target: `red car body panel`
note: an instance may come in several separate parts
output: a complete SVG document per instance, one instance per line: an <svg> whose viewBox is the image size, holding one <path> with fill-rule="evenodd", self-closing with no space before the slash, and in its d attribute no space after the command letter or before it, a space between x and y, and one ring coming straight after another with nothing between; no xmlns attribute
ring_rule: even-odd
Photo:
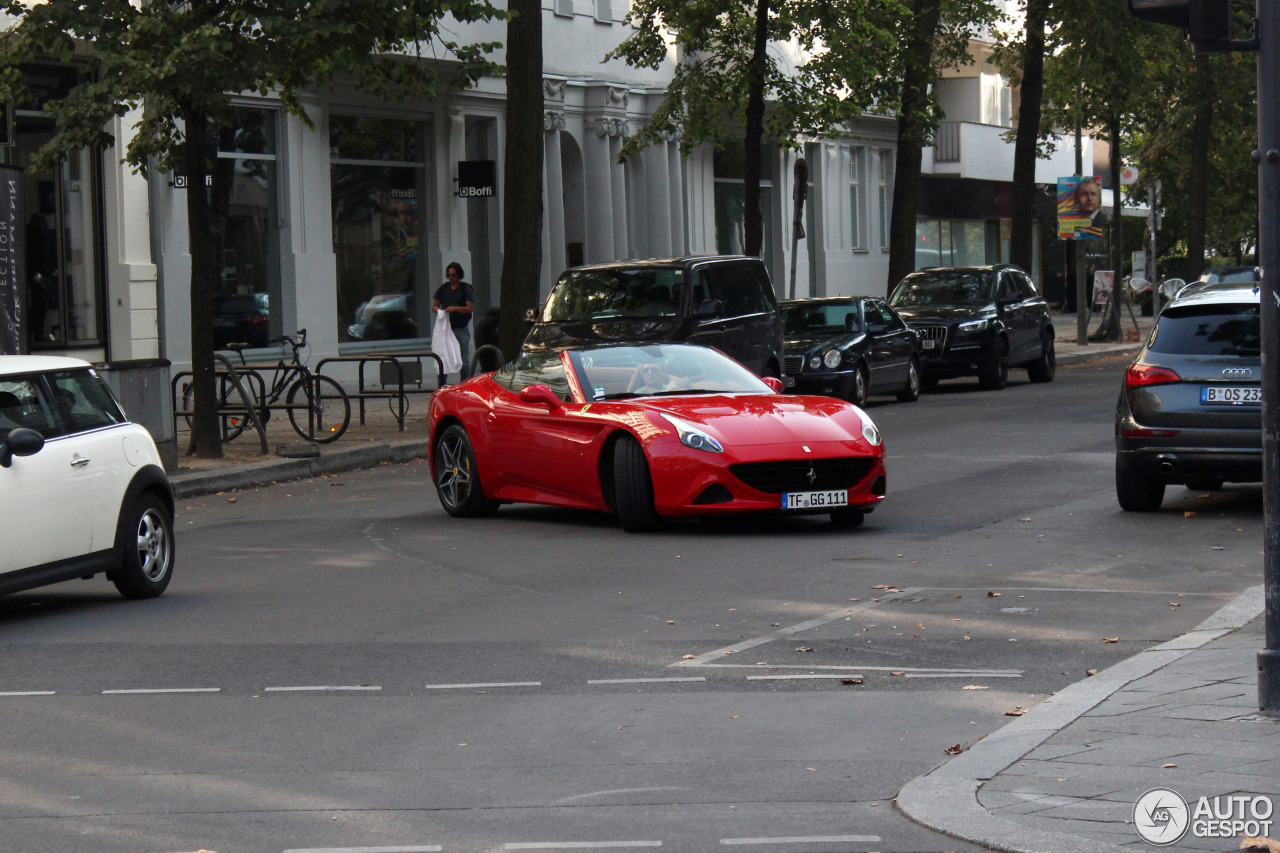
<svg viewBox="0 0 1280 853"><path fill-rule="evenodd" d="M886 471L884 445L871 445L862 435L864 414L851 404L832 398L749 393L695 394L586 402L567 355L563 355L570 382L570 401L556 406L525 401L484 374L434 393L429 404L428 425L431 448L445 425L460 421L471 439L484 496L497 501L528 502L607 511L612 509L602 483L613 475L600 462L612 438L621 431L635 438L646 451L652 476L655 510L663 517L723 515L746 512L781 511L781 494L756 490L730 471L731 465L792 460L818 461L862 456L869 468L848 491L849 506L869 510L884 499ZM718 453L686 447L662 413L666 412L717 437L725 449ZM694 503L707 489L718 484L733 494L731 502ZM429 461L434 479L436 461L433 452Z"/></svg>

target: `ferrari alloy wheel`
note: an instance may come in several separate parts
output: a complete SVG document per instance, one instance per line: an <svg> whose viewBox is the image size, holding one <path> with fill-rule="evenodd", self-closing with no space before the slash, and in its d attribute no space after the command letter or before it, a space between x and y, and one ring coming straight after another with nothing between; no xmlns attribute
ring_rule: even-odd
<svg viewBox="0 0 1280 853"><path fill-rule="evenodd" d="M649 532L657 529L662 522L654 507L654 497L652 479L646 455L639 443L633 438L625 437L617 442L614 453L614 475L616 506L623 529L628 533Z"/></svg>
<svg viewBox="0 0 1280 853"><path fill-rule="evenodd" d="M979 383L985 390L1000 390L1005 388L1008 380L1009 358L1009 348L1007 340L1003 337L997 337L993 344L991 356L988 363L979 376Z"/></svg>
<svg viewBox="0 0 1280 853"><path fill-rule="evenodd" d="M476 517L490 515L496 511L498 504L485 497L480 481L474 452L467 432L461 425L453 424L446 429L436 445L434 461L437 492L442 505L449 514L456 517Z"/></svg>
<svg viewBox="0 0 1280 853"><path fill-rule="evenodd" d="M920 395L921 384L920 365L914 356L909 360L907 380L903 388L897 394L897 399L901 402L914 402L918 400Z"/></svg>

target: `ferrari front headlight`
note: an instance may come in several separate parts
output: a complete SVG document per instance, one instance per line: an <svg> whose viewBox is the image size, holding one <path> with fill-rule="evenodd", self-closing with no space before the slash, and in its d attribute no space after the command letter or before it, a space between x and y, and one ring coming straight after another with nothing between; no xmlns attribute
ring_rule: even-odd
<svg viewBox="0 0 1280 853"><path fill-rule="evenodd" d="M862 434L865 440L872 446L879 446L882 442L882 438L876 426L870 419L864 418L862 421Z"/></svg>
<svg viewBox="0 0 1280 853"><path fill-rule="evenodd" d="M680 441L684 445L690 448L715 453L723 453L723 447L718 440L705 431L683 421L669 414L658 413L675 428Z"/></svg>

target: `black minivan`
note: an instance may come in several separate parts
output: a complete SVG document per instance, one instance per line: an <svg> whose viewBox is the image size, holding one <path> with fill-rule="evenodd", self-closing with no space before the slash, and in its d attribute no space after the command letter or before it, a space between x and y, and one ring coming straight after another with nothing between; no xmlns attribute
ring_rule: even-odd
<svg viewBox="0 0 1280 853"><path fill-rule="evenodd" d="M700 256L679 258L616 261L571 268L561 275L540 310L530 312L533 325L523 344L526 352L605 342L687 341L717 348L763 376L782 377L782 324L777 301L765 266L759 258L740 256Z"/></svg>

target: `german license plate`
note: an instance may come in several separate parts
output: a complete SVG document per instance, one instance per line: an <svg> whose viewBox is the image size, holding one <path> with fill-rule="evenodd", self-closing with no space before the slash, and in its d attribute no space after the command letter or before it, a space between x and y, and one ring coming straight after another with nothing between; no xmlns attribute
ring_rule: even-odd
<svg viewBox="0 0 1280 853"><path fill-rule="evenodd" d="M1202 386L1200 398L1203 405L1245 405L1260 404L1262 400L1261 386Z"/></svg>
<svg viewBox="0 0 1280 853"><path fill-rule="evenodd" d="M835 491L820 491L784 493L781 498L781 509L786 510L792 510L848 506L848 490L837 490Z"/></svg>
<svg viewBox="0 0 1280 853"><path fill-rule="evenodd" d="M796 378L793 376L783 376L783 388L790 388L796 386Z"/></svg>
<svg viewBox="0 0 1280 853"><path fill-rule="evenodd" d="M926 339L922 341L923 349L927 350L931 350L935 349L937 345L937 341L930 339Z"/></svg>

